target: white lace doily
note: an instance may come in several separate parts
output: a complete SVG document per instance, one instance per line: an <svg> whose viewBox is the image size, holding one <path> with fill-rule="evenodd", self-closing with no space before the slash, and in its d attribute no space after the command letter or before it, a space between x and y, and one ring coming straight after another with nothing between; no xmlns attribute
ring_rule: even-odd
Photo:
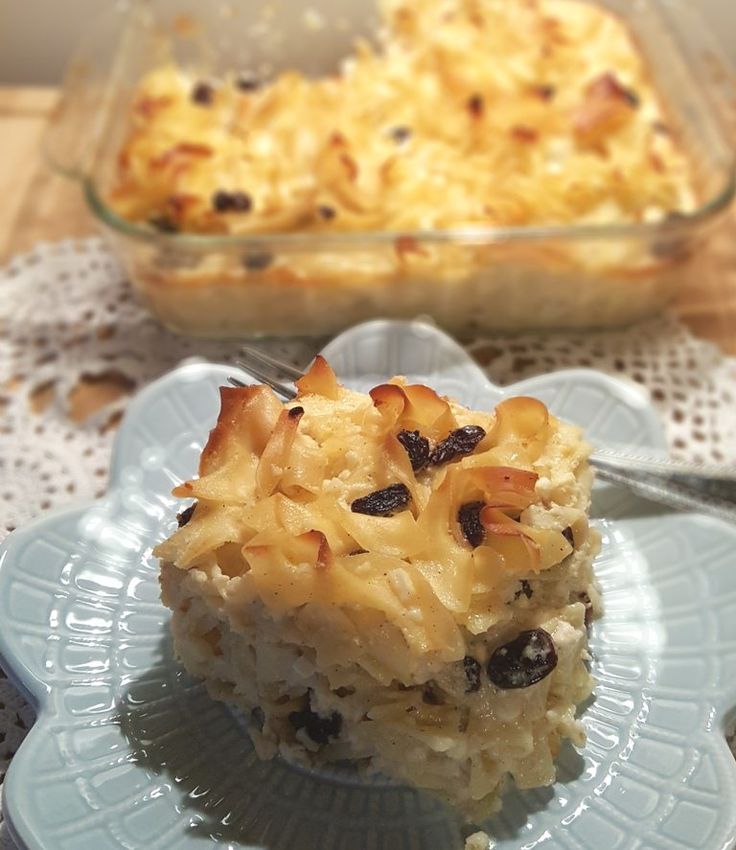
<svg viewBox="0 0 736 850"><path fill-rule="evenodd" d="M228 363L238 357L238 343L190 340L165 332L134 300L121 268L101 239L89 239L42 246L12 261L0 275L0 539L17 526L51 508L91 499L104 491L114 427L130 393L192 355ZM696 461L736 462L736 360L723 357L714 346L696 339L673 318L663 318L625 331L521 336L508 340L476 338L467 344L494 382L502 385L536 374L566 367L591 367L635 381L648 389L665 422L673 455ZM9 761L32 720L32 712L0 672L0 785ZM113 375L121 396L79 424L70 420L71 399L82 377L93 379ZM302 367L321 346L323 340L263 343L271 353ZM10 846L0 822L0 849Z"/></svg>

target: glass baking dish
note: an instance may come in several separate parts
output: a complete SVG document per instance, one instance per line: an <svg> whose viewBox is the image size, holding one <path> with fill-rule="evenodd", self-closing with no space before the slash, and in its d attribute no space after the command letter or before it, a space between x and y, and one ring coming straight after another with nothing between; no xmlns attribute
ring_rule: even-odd
<svg viewBox="0 0 736 850"><path fill-rule="evenodd" d="M653 223L449 229L394 232L289 232L242 236L159 232L120 217L105 200L128 127L131 102L137 82L166 55L204 77L246 67L265 79L287 67L311 75L333 72L358 35L370 37L377 23L361 0L312 0L308 6L280 0L234 0L224 3L150 1L131 4L125 11L108 10L84 41L68 72L62 101L44 143L51 164L81 182L88 204L112 243L135 288L160 321L177 332L206 337L322 335L370 318L430 316L453 333L621 326L655 314L671 300L706 250L710 226L733 199L735 182L734 125L731 113L733 79L692 3L687 0L600 0L603 6L626 20L643 54L673 132L689 156L695 177L698 205L694 212Z"/></svg>

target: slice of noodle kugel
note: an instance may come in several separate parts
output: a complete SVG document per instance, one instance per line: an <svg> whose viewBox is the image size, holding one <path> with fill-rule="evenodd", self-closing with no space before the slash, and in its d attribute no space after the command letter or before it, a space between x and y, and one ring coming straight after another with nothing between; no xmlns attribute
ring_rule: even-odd
<svg viewBox="0 0 736 850"><path fill-rule="evenodd" d="M189 671L205 680L212 695L244 710L257 754L315 766L351 758L362 771L378 771L436 794L475 820L497 809L506 777L522 789L554 782L554 760L563 737L582 744L585 735L574 711L591 692L592 680L587 667L587 628L601 606L591 565L600 543L587 518L592 477L587 461L589 450L578 429L554 418L539 400L510 397L490 412L471 411L427 388L396 378L365 395L340 386L327 362L318 357L292 402L282 403L267 386L221 389L221 414L200 458L199 476L176 487L174 494L195 502L179 515L180 528L158 547L163 602L171 609L176 652Z"/></svg>

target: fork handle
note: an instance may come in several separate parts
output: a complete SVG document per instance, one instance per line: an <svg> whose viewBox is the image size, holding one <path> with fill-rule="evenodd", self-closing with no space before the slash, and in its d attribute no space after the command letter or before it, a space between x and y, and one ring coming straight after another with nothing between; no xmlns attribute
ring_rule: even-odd
<svg viewBox="0 0 736 850"><path fill-rule="evenodd" d="M631 458L620 458L594 453L589 461L596 469L600 479L623 485L642 497L664 504L679 510L696 510L711 515L736 524L736 472L722 470L715 474L709 471L701 472L693 468L648 460L644 462Z"/></svg>

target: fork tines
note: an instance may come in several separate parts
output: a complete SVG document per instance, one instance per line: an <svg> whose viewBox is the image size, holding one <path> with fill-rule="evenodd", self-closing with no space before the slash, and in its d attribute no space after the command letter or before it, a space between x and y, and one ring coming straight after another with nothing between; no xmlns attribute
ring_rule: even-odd
<svg viewBox="0 0 736 850"><path fill-rule="evenodd" d="M247 346L243 346L242 350L243 356L242 362L246 364L246 370L252 365L260 365L275 370L286 377L291 381L295 381L304 376L304 372L255 348ZM242 361L238 361L239 366Z"/></svg>
<svg viewBox="0 0 736 850"><path fill-rule="evenodd" d="M297 380L304 375L301 371L290 365L282 362L256 349L247 346L242 348L243 358L236 360L236 365L244 371L263 383L271 387L274 391L285 399L290 400L296 397L296 393L294 389L272 376L274 371L284 375L290 380ZM235 386L245 386L243 382L233 377L229 377L229 382Z"/></svg>

